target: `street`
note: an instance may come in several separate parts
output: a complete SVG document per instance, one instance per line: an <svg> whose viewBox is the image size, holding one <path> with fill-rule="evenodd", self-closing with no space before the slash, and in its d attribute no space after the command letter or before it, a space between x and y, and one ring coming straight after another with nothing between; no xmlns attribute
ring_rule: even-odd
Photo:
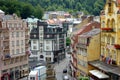
<svg viewBox="0 0 120 80"><path fill-rule="evenodd" d="M67 55L65 59L60 62L59 65L57 62L55 65L55 69L54 67L56 74L56 76L57 80L63 80L63 74L64 76L63 71L63 69L68 69L69 59L69 55ZM68 73L69 79L70 80L74 80L72 79L71 78Z"/></svg>

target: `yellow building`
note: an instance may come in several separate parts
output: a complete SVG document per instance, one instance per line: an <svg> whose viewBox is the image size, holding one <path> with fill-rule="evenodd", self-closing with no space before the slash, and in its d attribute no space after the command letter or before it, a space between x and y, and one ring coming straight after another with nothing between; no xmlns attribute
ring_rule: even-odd
<svg viewBox="0 0 120 80"><path fill-rule="evenodd" d="M80 35L79 35L77 47L77 63L78 61L77 65L78 71L78 76L88 76L89 70L93 69L93 67L88 64L89 61L98 60L100 55L100 29L99 28L95 28L93 29L88 32L84 33Z"/></svg>
<svg viewBox="0 0 120 80"><path fill-rule="evenodd" d="M120 47L120 39L119 41L120 37L120 24L119 20L120 22L120 18L119 9L120 7L117 6L115 1L111 0L108 0L105 6L104 14L102 15L101 16L101 31L102 29L101 34L101 55L106 58L108 57L112 59L113 61L114 59L114 65L120 65L120 49L119 51ZM113 64L112 62L111 64Z"/></svg>
<svg viewBox="0 0 120 80"><path fill-rule="evenodd" d="M119 23L120 19L120 0L106 0L106 2L104 10L101 11L100 19L101 21L101 54L100 61L94 61L89 63L97 69L98 69L97 71L101 72L98 75L102 74L104 73L101 73L102 72L107 73L103 75L105 75L106 76L104 80L120 80L120 21ZM91 74L98 77L97 78L97 80L102 80L97 76L97 74L93 74L96 72L93 73L93 71L90 71ZM96 80L95 78L92 80Z"/></svg>

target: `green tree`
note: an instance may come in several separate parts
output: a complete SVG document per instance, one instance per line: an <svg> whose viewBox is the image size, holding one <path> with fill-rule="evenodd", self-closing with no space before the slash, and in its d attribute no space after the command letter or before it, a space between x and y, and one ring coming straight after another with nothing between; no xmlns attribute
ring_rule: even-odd
<svg viewBox="0 0 120 80"><path fill-rule="evenodd" d="M34 16L40 19L42 19L43 14L43 10L40 5L38 5L35 7Z"/></svg>
<svg viewBox="0 0 120 80"><path fill-rule="evenodd" d="M70 46L71 42L70 38L68 36L66 39L66 46Z"/></svg>

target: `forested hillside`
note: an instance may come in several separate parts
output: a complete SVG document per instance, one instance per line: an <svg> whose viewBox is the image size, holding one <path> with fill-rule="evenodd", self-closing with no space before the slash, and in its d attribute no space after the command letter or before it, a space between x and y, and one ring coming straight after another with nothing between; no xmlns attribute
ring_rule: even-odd
<svg viewBox="0 0 120 80"><path fill-rule="evenodd" d="M54 10L63 10L71 12L82 11L83 11L87 14L99 15L101 9L103 9L104 5L106 0L20 0L18 1L23 1L28 2L32 4L34 6L38 4L40 4L43 9L47 11Z"/></svg>
<svg viewBox="0 0 120 80"><path fill-rule="evenodd" d="M7 14L11 14L15 13L19 16L23 18L25 18L29 17L33 15L36 17L40 18L41 19L43 15L43 10L39 4L33 6L31 3L19 1L20 0L0 0L0 9L2 10Z"/></svg>
<svg viewBox="0 0 120 80"><path fill-rule="evenodd" d="M0 9L1 9L6 12L6 14L10 13L8 14L16 13L23 18L26 18L32 15L36 16L34 17L42 18L43 12L44 11L51 11L62 10L67 11L71 13L79 11L82 11L86 13L86 14L99 15L100 12L103 8L106 0L0 0Z"/></svg>

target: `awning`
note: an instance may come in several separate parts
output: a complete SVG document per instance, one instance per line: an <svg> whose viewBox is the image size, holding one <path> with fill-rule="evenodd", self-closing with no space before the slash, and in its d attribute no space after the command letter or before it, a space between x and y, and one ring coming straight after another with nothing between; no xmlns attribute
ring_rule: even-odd
<svg viewBox="0 0 120 80"><path fill-rule="evenodd" d="M109 76L97 70L93 70L89 71L90 73L100 79L105 79L109 78Z"/></svg>

